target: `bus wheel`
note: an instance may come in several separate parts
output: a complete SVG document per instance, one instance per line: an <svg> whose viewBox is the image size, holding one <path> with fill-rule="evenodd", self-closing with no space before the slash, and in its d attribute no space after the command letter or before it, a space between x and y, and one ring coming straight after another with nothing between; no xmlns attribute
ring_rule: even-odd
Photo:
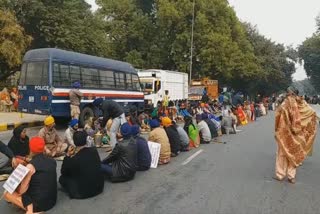
<svg viewBox="0 0 320 214"><path fill-rule="evenodd" d="M80 121L79 121L81 126L84 126L86 121L91 117L94 117L94 113L93 109L89 107L86 107L81 111L80 116Z"/></svg>

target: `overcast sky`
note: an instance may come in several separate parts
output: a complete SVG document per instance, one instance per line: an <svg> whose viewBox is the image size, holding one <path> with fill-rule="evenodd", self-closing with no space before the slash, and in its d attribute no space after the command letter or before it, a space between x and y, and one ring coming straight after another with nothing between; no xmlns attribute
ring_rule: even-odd
<svg viewBox="0 0 320 214"><path fill-rule="evenodd" d="M311 36L316 30L316 24L315 19L320 12L320 0L229 0L229 2L234 8L240 20L249 22L257 26L261 34L262 34L276 42L296 47L303 42L306 38ZM299 67L294 77L295 80L300 80L306 77L305 73L302 67Z"/></svg>
<svg viewBox="0 0 320 214"><path fill-rule="evenodd" d="M311 36L316 30L315 18L320 12L320 0L229 0L230 5L233 6L240 20L249 22L258 27L260 33L276 42L286 45L292 45L296 47L303 42L306 38ZM302 67L299 67L297 73L293 75L295 80L300 80L306 77L305 73ZM97 6L94 0L85 0L92 5L92 10L96 10Z"/></svg>

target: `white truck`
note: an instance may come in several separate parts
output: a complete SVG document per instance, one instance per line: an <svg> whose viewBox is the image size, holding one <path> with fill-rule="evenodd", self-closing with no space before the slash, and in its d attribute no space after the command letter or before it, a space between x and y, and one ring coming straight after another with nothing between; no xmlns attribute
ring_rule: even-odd
<svg viewBox="0 0 320 214"><path fill-rule="evenodd" d="M168 91L169 100L188 99L188 75L189 74L175 71L152 69L142 70L138 71L138 74L144 95L145 100L146 108L151 107L151 106L156 107L158 102L163 100L164 95L166 90Z"/></svg>

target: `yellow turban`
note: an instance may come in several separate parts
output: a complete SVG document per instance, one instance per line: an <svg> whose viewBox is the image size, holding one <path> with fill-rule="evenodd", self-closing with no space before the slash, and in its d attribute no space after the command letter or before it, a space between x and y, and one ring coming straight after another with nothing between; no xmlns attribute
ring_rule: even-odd
<svg viewBox="0 0 320 214"><path fill-rule="evenodd" d="M171 125L172 124L172 120L168 117L164 117L163 119L162 117L162 123L164 127L167 127Z"/></svg>
<svg viewBox="0 0 320 214"><path fill-rule="evenodd" d="M53 125L51 124L55 123L55 121L53 117L51 116L49 116L45 118L44 123L46 126Z"/></svg>

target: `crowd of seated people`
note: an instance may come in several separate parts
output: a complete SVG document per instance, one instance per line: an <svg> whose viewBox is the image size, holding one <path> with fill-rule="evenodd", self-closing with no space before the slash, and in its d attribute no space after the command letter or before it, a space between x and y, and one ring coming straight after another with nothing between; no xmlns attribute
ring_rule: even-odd
<svg viewBox="0 0 320 214"><path fill-rule="evenodd" d="M55 119L51 116L45 118L43 127L36 136L29 139L26 128L22 126L15 128L11 139L8 145L0 142L0 174L9 174L19 164L25 165L30 171L13 194L5 193L4 199L29 213L49 211L57 202L57 180L62 188L70 198L83 199L93 197L103 192L105 179L111 182L124 182L134 179L137 171L145 171L150 169L152 158L147 141L157 143L161 145L158 165L168 164L183 152L188 152L204 144L215 142L223 134L235 134L240 131L238 127L253 122L259 117L267 114L269 110L274 110L269 105L268 100L257 103L248 101L239 101L236 105L216 100L210 100L206 103L202 102L189 102L185 100L169 101L165 109L160 102L152 112L144 112L139 114L134 106L127 109L116 109L119 114L116 129L114 124L115 120L110 114L106 119L107 112L102 118L90 118L81 128L77 119L72 119L62 138L55 128ZM107 152L107 156L101 160L97 148L97 139L100 143L113 144ZM56 160L62 160L61 175L58 180L56 172ZM114 129L115 144L109 139ZM142 136L141 131L149 133ZM96 107L101 108L102 104Z"/></svg>

